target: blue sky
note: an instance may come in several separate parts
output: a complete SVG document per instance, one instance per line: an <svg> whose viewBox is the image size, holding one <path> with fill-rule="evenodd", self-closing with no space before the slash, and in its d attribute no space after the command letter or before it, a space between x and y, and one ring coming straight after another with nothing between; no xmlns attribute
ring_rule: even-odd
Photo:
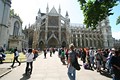
<svg viewBox="0 0 120 80"><path fill-rule="evenodd" d="M35 22L35 18L37 15L39 9L40 7L41 12L45 13L46 11L47 3L49 7L49 11L53 8L53 5L58 12L59 4L61 8L61 13L64 17L66 13L67 10L69 15L70 21L72 23L79 24L83 24L83 22L84 18L81 9L80 11L80 6L78 2L76 1L78 0L43 0L45 1L41 0L12 0L12 3L11 8L15 10L15 13L19 14L19 15L21 18L23 22L23 29L25 25L33 24ZM109 17L110 21L110 25L112 28L111 27L112 32L112 36L117 39L120 39L120 24L118 25L116 25L116 20L117 18L120 14L120 3L119 5L113 8L114 15L112 15Z"/></svg>
<svg viewBox="0 0 120 80"><path fill-rule="evenodd" d="M115 13L113 15L109 16L110 22L111 27L112 25L112 31L116 32L114 31L120 31L120 24L118 25L116 25L116 21L118 17L119 15L120 17L120 3L118 6L114 7L112 12Z"/></svg>
<svg viewBox="0 0 120 80"><path fill-rule="evenodd" d="M118 17L119 15L120 17L120 2L119 5L114 7L112 12L115 13L113 15L109 16L111 28L112 32L112 36L116 38L116 39L120 39L120 24L116 25L116 21Z"/></svg>

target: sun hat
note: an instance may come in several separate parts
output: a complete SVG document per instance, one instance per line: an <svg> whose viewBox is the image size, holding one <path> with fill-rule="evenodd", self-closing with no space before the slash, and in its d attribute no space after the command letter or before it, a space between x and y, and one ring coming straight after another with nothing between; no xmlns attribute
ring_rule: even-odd
<svg viewBox="0 0 120 80"><path fill-rule="evenodd" d="M110 49L113 50L115 50L115 48Z"/></svg>

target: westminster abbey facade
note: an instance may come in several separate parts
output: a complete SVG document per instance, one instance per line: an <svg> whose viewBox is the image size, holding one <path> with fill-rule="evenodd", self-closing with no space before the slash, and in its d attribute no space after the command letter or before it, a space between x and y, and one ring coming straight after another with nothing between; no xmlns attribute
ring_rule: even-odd
<svg viewBox="0 0 120 80"><path fill-rule="evenodd" d="M36 19L35 23L29 26L30 27L24 30L28 30L29 38L29 47L35 48L39 48L42 49L46 47L68 47L69 44L73 42L76 47L87 47L104 48L112 48L113 46L113 41L112 37L111 28L109 24L109 19L107 18L101 22L99 24L97 28L98 29L93 30L89 28L85 28L85 26L83 25L78 24L74 24L70 23L70 19L67 11L65 17L61 15L61 9L59 6L58 13L54 6L49 12L49 8L47 4L46 13L42 13L39 8L38 15L37 14Z"/></svg>

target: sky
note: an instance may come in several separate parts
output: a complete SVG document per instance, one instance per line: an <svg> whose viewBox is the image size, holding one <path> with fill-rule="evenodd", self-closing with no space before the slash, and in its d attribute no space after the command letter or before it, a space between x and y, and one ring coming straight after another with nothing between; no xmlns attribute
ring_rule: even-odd
<svg viewBox="0 0 120 80"><path fill-rule="evenodd" d="M60 4L61 9L61 13L64 17L66 13L67 10L68 12L68 13L70 20L71 23L79 24L83 24L84 17L82 11L81 12L79 2L76 2L79 0L12 0L11 9L14 9L15 13L17 13L19 15L23 22L22 27L25 28L23 27L30 25L28 24L33 24L35 23L35 19L37 15L39 9L40 9L42 13L46 13L46 8L48 3L49 8L49 12L51 10L53 6L54 6L58 13L59 6ZM116 25L116 21L118 16L120 16L120 3L118 6L114 7L112 13L113 11L114 15L109 16L110 24L112 32L112 37L118 39L120 39L120 24L118 25Z"/></svg>

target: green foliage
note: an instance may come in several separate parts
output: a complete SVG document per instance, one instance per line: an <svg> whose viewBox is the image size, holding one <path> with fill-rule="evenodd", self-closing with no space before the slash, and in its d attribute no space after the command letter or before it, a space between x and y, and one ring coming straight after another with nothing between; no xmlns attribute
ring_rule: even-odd
<svg viewBox="0 0 120 80"><path fill-rule="evenodd" d="M14 9L11 9L10 12L10 16L14 16Z"/></svg>
<svg viewBox="0 0 120 80"><path fill-rule="evenodd" d="M111 13L113 7L116 6L117 6L117 1L119 0L78 0L78 1L80 4L81 10L83 10L84 18L84 23L88 29L90 26L92 29L96 29L96 27L97 27L99 22L105 19L106 19L107 16L113 15L113 13Z"/></svg>
<svg viewBox="0 0 120 80"><path fill-rule="evenodd" d="M7 54L11 54L11 52L10 51L6 51L3 53Z"/></svg>
<svg viewBox="0 0 120 80"><path fill-rule="evenodd" d="M9 13L10 17L17 16L15 17L19 17L19 18L22 23L21 17L20 19L19 15L17 15L14 11L14 9L10 9L10 15Z"/></svg>
<svg viewBox="0 0 120 80"><path fill-rule="evenodd" d="M120 16L119 16L116 22L116 25L120 24Z"/></svg>

